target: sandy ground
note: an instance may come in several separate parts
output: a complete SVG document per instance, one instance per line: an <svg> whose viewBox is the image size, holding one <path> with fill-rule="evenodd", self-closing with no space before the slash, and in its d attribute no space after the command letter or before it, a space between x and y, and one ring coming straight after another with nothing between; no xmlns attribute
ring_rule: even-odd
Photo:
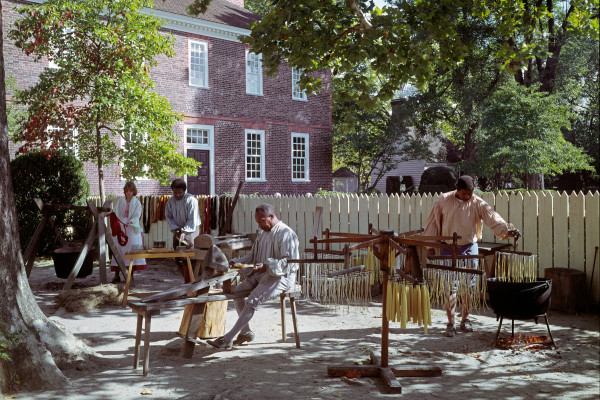
<svg viewBox="0 0 600 400"><path fill-rule="evenodd" d="M492 344L498 324L492 312L486 309L473 316L475 333L459 333L453 338L444 338L445 312L433 310L433 325L425 335L422 328L409 324L408 329L401 330L398 323L390 323L389 356L391 365L436 365L444 369L441 377L419 378L400 378L402 394L387 394L384 382L378 378L332 378L327 375L327 366L360 364L368 359L370 350L381 350L381 302L377 298L367 307L327 307L307 300L298 303L298 320L302 347L296 350L293 340L291 318L288 311L288 341L282 344L278 301L271 301L256 314L251 324L257 336L256 341L227 351L219 351L202 342L196 346L192 360L180 357L182 339L176 335L183 309L165 311L152 319L150 374L144 378L141 368L132 370L136 314L115 304L86 313L70 313L54 304L54 297L64 281L55 277L52 263L37 262L31 275L31 285L45 313L94 348L103 357L101 362L87 365L83 368L63 371L73 385L54 392L16 392L13 398L46 400L53 399L99 400L104 399L286 399L368 399L391 398L418 399L541 399L551 398L596 399L600 397L599 372L599 317L594 314L575 315L552 311L549 315L552 333L558 345L558 350L503 350L493 348ZM150 265L149 271L136 274L134 290L165 289L183 281L172 263L159 261ZM547 335L545 324L531 321L515 321L515 333ZM78 286L99 284L99 276L96 268L91 276L75 281ZM237 317L231 302L227 314L227 328L231 327ZM501 337L510 336L510 322L505 322Z"/></svg>

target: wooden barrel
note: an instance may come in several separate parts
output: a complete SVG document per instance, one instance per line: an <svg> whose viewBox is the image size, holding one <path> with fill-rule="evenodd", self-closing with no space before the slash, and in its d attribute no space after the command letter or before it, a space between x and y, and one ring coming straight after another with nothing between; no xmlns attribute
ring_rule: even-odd
<svg viewBox="0 0 600 400"><path fill-rule="evenodd" d="M584 271L566 268L546 268L544 271L544 277L547 279L552 279L552 289L550 309L568 312L584 311L586 307L587 292L585 283L586 277Z"/></svg>

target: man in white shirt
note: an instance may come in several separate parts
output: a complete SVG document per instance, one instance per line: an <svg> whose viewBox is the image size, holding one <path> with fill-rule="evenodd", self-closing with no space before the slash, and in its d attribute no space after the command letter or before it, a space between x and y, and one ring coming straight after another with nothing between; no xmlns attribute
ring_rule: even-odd
<svg viewBox="0 0 600 400"><path fill-rule="evenodd" d="M165 207L165 215L169 228L173 235L173 250L178 246L183 245L189 248L193 248L194 240L200 233L200 220L198 202L194 196L186 192L187 186L183 179L178 178L172 181L171 187L173 194L168 200ZM183 259L177 259L178 266L183 267ZM184 267L183 272L185 277L187 271ZM186 277L186 282L191 278Z"/></svg>
<svg viewBox="0 0 600 400"><path fill-rule="evenodd" d="M455 191L445 193L435 202L424 228L422 236L452 236L455 231L460 237L458 241L459 248L458 255L479 255L477 241L482 239L482 221L501 241L511 237L520 236L520 232L512 225L508 223L481 198L473 193L475 186L472 177L465 175L458 179ZM451 337L455 335L456 331L454 326L457 301L456 286L454 292L449 298L446 307L448 322L445 335ZM469 319L470 305L470 299L466 295L463 299L461 330L469 333L473 330ZM442 249L440 255L451 255L449 251ZM434 255L434 248L428 249L428 255Z"/></svg>
<svg viewBox="0 0 600 400"><path fill-rule="evenodd" d="M255 208L255 220L261 229L249 253L241 257L232 259L230 263L252 264L254 270L246 279L234 288L234 293L253 289L246 299L236 299L235 303L238 314L238 319L232 329L223 336L206 342L219 349L231 349L234 343L238 345L253 340L255 336L248 325L255 312L266 301L289 289L294 284L298 263L288 263L287 259L299 259L299 244L297 236L293 230L277 218L272 205L268 204L261 204ZM239 336L234 341L235 335Z"/></svg>

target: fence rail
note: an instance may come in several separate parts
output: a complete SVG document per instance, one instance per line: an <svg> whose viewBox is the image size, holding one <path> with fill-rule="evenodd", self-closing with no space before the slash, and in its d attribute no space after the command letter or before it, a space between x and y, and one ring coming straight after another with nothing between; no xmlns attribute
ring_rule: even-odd
<svg viewBox="0 0 600 400"><path fill-rule="evenodd" d="M554 267L570 268L586 272L586 285L590 285L593 276L591 300L594 304L600 304L600 286L599 255L594 263L595 248L600 245L600 196L599 192L586 194L580 193L573 194L544 192L514 193L503 193L498 194L484 193L482 197L507 221L515 225L524 235L518 244L518 250L538 254L538 270L543 276L543 269ZM279 218L297 232L301 251L310 246L309 240L312 236L314 217L316 207L323 207L322 230L328 228L334 232L367 233L370 222L376 229L386 229L403 232L422 228L438 195L391 195L371 196L350 194L330 197L310 196L282 196L240 197L233 215L232 227L234 232L255 232L257 228L254 218L254 208L261 203L269 203L273 205ZM166 241L170 247L170 235L166 220L151 224L149 233L144 236L144 244L150 249L155 241ZM499 242L488 228L484 227L483 242ZM335 249L341 249L340 245L331 245Z"/></svg>

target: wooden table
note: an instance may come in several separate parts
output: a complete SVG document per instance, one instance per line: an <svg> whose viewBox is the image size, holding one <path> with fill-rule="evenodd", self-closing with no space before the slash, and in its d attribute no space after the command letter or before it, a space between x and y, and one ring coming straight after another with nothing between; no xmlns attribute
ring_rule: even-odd
<svg viewBox="0 0 600 400"><path fill-rule="evenodd" d="M192 281L194 281L195 277L190 258L195 256L195 251L192 249L185 251L165 250L156 251L142 250L136 250L125 254L124 258L130 260L128 273L124 290L122 304L122 308L126 308L127 304L127 299L129 291L133 268L133 260L143 258L182 258L186 258L189 277L192 277Z"/></svg>

